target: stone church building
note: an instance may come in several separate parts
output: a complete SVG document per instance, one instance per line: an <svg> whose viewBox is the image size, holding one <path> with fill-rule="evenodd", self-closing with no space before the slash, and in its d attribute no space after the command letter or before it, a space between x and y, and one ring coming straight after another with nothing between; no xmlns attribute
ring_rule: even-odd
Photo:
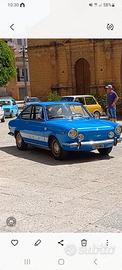
<svg viewBox="0 0 122 270"><path fill-rule="evenodd" d="M57 91L60 95L83 94L96 94L103 95L105 92L105 85L109 83L113 84L115 88L119 95L120 99L122 99L122 40L113 40L107 39L105 40L101 39L99 40L89 39L31 39L28 42L28 55L30 75L30 79L31 95L40 97L44 100L46 100L50 90Z"/></svg>

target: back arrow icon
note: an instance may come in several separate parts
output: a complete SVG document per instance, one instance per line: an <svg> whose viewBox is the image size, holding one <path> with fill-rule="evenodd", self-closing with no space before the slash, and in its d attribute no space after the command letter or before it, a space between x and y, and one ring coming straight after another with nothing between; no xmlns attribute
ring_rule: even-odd
<svg viewBox="0 0 122 270"><path fill-rule="evenodd" d="M13 30L14 32L14 27L13 29L14 25L13 23L10 27L12 31Z"/></svg>
<svg viewBox="0 0 122 270"><path fill-rule="evenodd" d="M98 259L95 259L94 262L95 265L98 265Z"/></svg>

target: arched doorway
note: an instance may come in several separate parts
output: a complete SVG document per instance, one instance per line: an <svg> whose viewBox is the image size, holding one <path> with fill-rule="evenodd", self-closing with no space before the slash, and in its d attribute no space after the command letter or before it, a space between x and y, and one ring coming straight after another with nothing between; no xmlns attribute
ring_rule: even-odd
<svg viewBox="0 0 122 270"><path fill-rule="evenodd" d="M78 60L75 65L75 71L76 87L76 94L89 94L90 92L90 65L86 59L82 58Z"/></svg>

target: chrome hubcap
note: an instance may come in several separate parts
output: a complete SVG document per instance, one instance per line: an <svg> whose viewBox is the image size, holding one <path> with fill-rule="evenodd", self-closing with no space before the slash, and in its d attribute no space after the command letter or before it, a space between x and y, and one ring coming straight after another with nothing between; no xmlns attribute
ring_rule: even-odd
<svg viewBox="0 0 122 270"><path fill-rule="evenodd" d="M97 113L94 114L95 118L99 118L100 117L99 113L95 112Z"/></svg>
<svg viewBox="0 0 122 270"><path fill-rule="evenodd" d="M16 140L18 147L21 147L22 142L22 138L20 134L18 134L16 138Z"/></svg>
<svg viewBox="0 0 122 270"><path fill-rule="evenodd" d="M57 142L54 142L53 146L54 152L55 154L59 154L60 152L60 148Z"/></svg>

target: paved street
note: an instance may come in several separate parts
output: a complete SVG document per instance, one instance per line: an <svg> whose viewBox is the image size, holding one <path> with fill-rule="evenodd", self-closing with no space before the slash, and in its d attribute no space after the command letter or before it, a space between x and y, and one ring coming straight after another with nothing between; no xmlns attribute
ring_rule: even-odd
<svg viewBox="0 0 122 270"><path fill-rule="evenodd" d="M49 152L37 149L31 149L25 152L21 152L16 149L14 138L8 135L7 120L6 123L0 123L0 231L23 232L110 232L122 232L122 144L117 146L113 151L108 158L101 158L97 152L83 155L70 156L66 161L56 161L50 156ZM6 219L11 216L15 217L17 221L16 226L11 228L6 225Z"/></svg>

